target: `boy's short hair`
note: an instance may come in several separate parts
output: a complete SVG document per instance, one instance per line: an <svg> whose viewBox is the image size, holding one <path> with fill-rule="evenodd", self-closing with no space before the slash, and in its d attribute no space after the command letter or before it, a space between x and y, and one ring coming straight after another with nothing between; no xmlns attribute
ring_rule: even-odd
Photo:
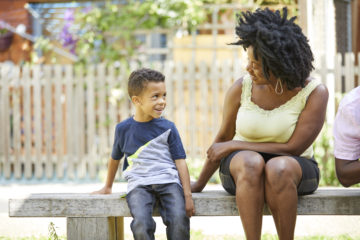
<svg viewBox="0 0 360 240"><path fill-rule="evenodd" d="M142 68L132 72L129 77L128 84L128 93L130 97L135 96L139 96L146 87L148 82L163 82L165 81L165 77L161 72L147 68Z"/></svg>

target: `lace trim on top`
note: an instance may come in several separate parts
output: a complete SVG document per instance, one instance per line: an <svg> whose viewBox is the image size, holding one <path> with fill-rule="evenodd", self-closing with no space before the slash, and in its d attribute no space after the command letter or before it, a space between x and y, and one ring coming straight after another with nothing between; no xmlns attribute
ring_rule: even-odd
<svg viewBox="0 0 360 240"><path fill-rule="evenodd" d="M249 105L252 109L262 113L266 113L267 114L271 113L275 113L284 109L289 108L299 101L299 100L303 102L305 105L308 95L321 83L315 79L312 80L294 96L286 102L278 107L275 108L271 110L266 110L255 104L251 99L252 81L249 74L244 77L242 89L241 104L242 105Z"/></svg>

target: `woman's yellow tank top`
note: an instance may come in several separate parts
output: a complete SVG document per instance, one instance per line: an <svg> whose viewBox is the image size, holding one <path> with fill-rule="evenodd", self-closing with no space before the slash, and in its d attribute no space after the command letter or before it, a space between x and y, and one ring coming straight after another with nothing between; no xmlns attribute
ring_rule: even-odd
<svg viewBox="0 0 360 240"><path fill-rule="evenodd" d="M236 122L236 133L234 139L249 142L266 142L285 143L289 140L293 133L297 124L298 118L306 104L307 99L310 94L320 83L314 79L312 80L292 98L282 105L272 110L264 110L251 101L252 83L250 76L246 75L243 79L242 88L241 105L238 111ZM311 146L301 154L302 157L311 158L313 155L313 146Z"/></svg>

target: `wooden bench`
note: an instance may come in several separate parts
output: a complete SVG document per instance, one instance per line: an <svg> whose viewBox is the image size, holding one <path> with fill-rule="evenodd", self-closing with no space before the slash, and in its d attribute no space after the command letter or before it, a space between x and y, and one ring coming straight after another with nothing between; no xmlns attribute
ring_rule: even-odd
<svg viewBox="0 0 360 240"><path fill-rule="evenodd" d="M26 198L16 199L9 199L9 217L67 217L67 240L80 239L124 239L124 221L123 217L130 217L130 213L125 198L122 198L123 193L114 193L110 195L93 195L81 193L59 193L55 194L32 194ZM330 188L319 188L314 194L305 196L300 196L298 203L298 215L360 215L360 189ZM235 197L221 190L213 190L200 193L193 193L193 196L196 212L195 216L239 216L235 202ZM265 205L264 213L266 215L270 214L268 209ZM158 216L158 210L155 209L154 215Z"/></svg>

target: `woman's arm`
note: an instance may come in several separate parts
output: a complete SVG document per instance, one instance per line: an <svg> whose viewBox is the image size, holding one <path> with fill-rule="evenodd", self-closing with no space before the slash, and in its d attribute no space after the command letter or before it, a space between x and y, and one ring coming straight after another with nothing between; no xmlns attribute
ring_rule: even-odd
<svg viewBox="0 0 360 240"><path fill-rule="evenodd" d="M214 141L215 143L220 142L228 141L232 139L235 133L235 125L236 117L238 110L240 106L240 102L242 89L242 78L234 83L228 91L224 100L223 115L221 126L216 136ZM219 167L220 161L211 161L207 158L201 172L199 178L196 182L192 183L191 188L192 192L200 192L204 188L206 184L213 174L217 169Z"/></svg>
<svg viewBox="0 0 360 240"><path fill-rule="evenodd" d="M295 129L293 134L287 143L259 143L238 141L232 140L225 142L214 144L208 151L208 157L211 161L215 161L221 158L228 153L237 150L249 150L272 153L298 156L302 154L314 141L321 130L326 116L326 109L328 98L328 92L326 87L321 84L310 94L304 109L300 115Z"/></svg>

